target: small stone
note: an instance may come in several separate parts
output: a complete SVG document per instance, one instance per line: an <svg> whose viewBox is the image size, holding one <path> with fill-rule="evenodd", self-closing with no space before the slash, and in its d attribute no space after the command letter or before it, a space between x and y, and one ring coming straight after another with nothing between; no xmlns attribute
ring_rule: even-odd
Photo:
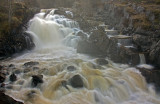
<svg viewBox="0 0 160 104"><path fill-rule="evenodd" d="M43 83L43 75L33 75L32 78L32 86L35 87L40 83Z"/></svg>
<svg viewBox="0 0 160 104"><path fill-rule="evenodd" d="M69 71L75 71L76 69L76 67L72 66L68 66L67 69Z"/></svg>
<svg viewBox="0 0 160 104"><path fill-rule="evenodd" d="M11 68L15 68L15 65L14 64L10 64L9 67Z"/></svg>
<svg viewBox="0 0 160 104"><path fill-rule="evenodd" d="M12 73L9 78L11 82L13 82L17 80L17 76L13 73Z"/></svg>
<svg viewBox="0 0 160 104"><path fill-rule="evenodd" d="M72 87L76 88L80 88L84 87L83 81L80 75L75 75L70 79L70 83Z"/></svg>

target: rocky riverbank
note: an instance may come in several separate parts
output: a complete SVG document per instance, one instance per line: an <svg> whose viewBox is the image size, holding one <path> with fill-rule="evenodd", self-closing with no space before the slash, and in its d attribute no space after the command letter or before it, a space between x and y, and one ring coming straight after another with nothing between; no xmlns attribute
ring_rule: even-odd
<svg viewBox="0 0 160 104"><path fill-rule="evenodd" d="M89 33L91 33L94 28L94 27L98 27L100 23L104 23L102 24L107 26L104 27L104 31L106 27L116 31L107 31L107 35L111 35L115 38L110 43L115 41L122 41L122 36L120 40L120 37L115 37L112 35L116 35L131 36L127 39L124 37L123 41L128 41L128 43L119 47L115 46L114 49L117 48L121 48L116 50L111 49L107 49L113 45L109 46L103 44L108 44L107 41L101 42L102 44L97 45L97 47L101 48L106 55L116 62L128 63L131 61L128 60L124 61L126 56L127 57L131 59L133 57L139 57L135 54L144 54L146 59L146 63L155 65L156 67L160 67L160 50L159 46L160 34L159 27L160 29L160 12L159 10L160 6L156 0L156 4L153 0L152 2L146 1L148 2L142 1L138 2L131 2L133 1L127 2L126 0L120 1L113 0L109 0L106 2L98 2L96 6L91 2L86 3L87 7L82 3L77 2L74 7L79 9L73 9L75 14L77 14L76 18L78 22L79 21L81 29ZM111 50L111 53L114 53L116 51L117 57L122 55L122 58L118 57L120 58L116 60L114 55L112 59L112 54L108 54L107 50ZM97 35L97 40L101 40L102 39L101 35ZM134 46L132 47L128 47L131 49L129 49L124 46ZM122 51L122 52L117 53L117 51Z"/></svg>

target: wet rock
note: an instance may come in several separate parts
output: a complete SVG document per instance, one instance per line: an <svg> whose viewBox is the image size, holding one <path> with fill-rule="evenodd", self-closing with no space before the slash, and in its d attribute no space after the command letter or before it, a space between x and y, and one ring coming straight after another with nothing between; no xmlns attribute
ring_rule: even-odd
<svg viewBox="0 0 160 104"><path fill-rule="evenodd" d="M155 68L149 65L144 65L146 66L138 66L136 67L141 73L145 78L148 83L154 84L157 91L160 91L160 80L159 82L160 78L159 75L160 77L160 70L159 69L155 69Z"/></svg>
<svg viewBox="0 0 160 104"><path fill-rule="evenodd" d="M41 68L37 67L33 67L33 70L39 70Z"/></svg>
<svg viewBox="0 0 160 104"><path fill-rule="evenodd" d="M5 88L9 89L13 89L13 86L11 85L6 85Z"/></svg>
<svg viewBox="0 0 160 104"><path fill-rule="evenodd" d="M152 47L151 47L150 51L151 50L149 54L149 60L153 63L158 67L160 68L160 40Z"/></svg>
<svg viewBox="0 0 160 104"><path fill-rule="evenodd" d="M16 100L9 96L4 94L4 93L0 91L0 103L3 104L24 104L21 102Z"/></svg>
<svg viewBox="0 0 160 104"><path fill-rule="evenodd" d="M105 57L106 53L107 47L109 43L108 39L103 28L102 27L98 27L98 28L97 30L93 30L89 37L90 38L84 39L86 40L79 41L77 48L77 52L82 53L84 53L98 56L99 55L104 55Z"/></svg>
<svg viewBox="0 0 160 104"><path fill-rule="evenodd" d="M0 86L2 88L6 87L5 86L5 83L1 83Z"/></svg>
<svg viewBox="0 0 160 104"><path fill-rule="evenodd" d="M4 82L6 77L3 73L0 73L0 83Z"/></svg>
<svg viewBox="0 0 160 104"><path fill-rule="evenodd" d="M135 45L136 44L140 49L138 50L144 51L142 52L149 50L152 44L152 40L150 36L145 36L137 34L136 33L133 37L133 41Z"/></svg>
<svg viewBox="0 0 160 104"><path fill-rule="evenodd" d="M80 36L82 40L88 39L87 38L87 34L81 31L77 33L76 36Z"/></svg>
<svg viewBox="0 0 160 104"><path fill-rule="evenodd" d="M21 69L17 69L13 72L16 74L19 74L23 71Z"/></svg>
<svg viewBox="0 0 160 104"><path fill-rule="evenodd" d="M122 45L119 47L118 48L117 53L117 57L114 57L110 58L114 60L113 61L120 63L125 63L133 65L136 65L140 63L139 53L135 52L136 51L131 48L126 47Z"/></svg>
<svg viewBox="0 0 160 104"><path fill-rule="evenodd" d="M61 7L59 8L56 10L55 10L54 14L62 15L70 19L74 17L73 16L72 12L70 12L69 8L65 8Z"/></svg>
<svg viewBox="0 0 160 104"><path fill-rule="evenodd" d="M108 64L108 61L102 58L100 58L96 60L97 64L101 65L105 65Z"/></svg>
<svg viewBox="0 0 160 104"><path fill-rule="evenodd" d="M66 82L65 80L61 82L61 85L67 89L68 91L69 89L67 86L67 80Z"/></svg>
<svg viewBox="0 0 160 104"><path fill-rule="evenodd" d="M55 10L54 14L63 15L64 15L65 17L66 13L64 10L60 9L56 10Z"/></svg>
<svg viewBox="0 0 160 104"><path fill-rule="evenodd" d="M17 81L17 84L22 85L25 83L25 80L21 80Z"/></svg>
<svg viewBox="0 0 160 104"><path fill-rule="evenodd" d="M84 87L84 84L81 76L79 75L75 75L70 79L70 83L72 87L76 88L80 88Z"/></svg>
<svg viewBox="0 0 160 104"><path fill-rule="evenodd" d="M32 86L35 87L40 83L43 83L43 75L33 75L32 78Z"/></svg>
<svg viewBox="0 0 160 104"><path fill-rule="evenodd" d="M75 71L76 69L76 67L72 66L68 66L67 69L69 71Z"/></svg>
<svg viewBox="0 0 160 104"><path fill-rule="evenodd" d="M10 68L15 68L15 65L14 64L10 64L9 67Z"/></svg>
<svg viewBox="0 0 160 104"><path fill-rule="evenodd" d="M88 41L86 40L82 40L84 41L80 41L78 42L77 51L78 53L82 53L94 55L99 55L101 53L98 48L98 47L95 46L95 44Z"/></svg>
<svg viewBox="0 0 160 104"><path fill-rule="evenodd" d="M36 93L36 91L32 90L27 94L28 97L32 99Z"/></svg>
<svg viewBox="0 0 160 104"><path fill-rule="evenodd" d="M23 65L28 68L31 67L32 67L39 64L39 62L35 62L31 61L32 62L28 62Z"/></svg>
<svg viewBox="0 0 160 104"><path fill-rule="evenodd" d="M23 72L26 73L30 72L32 70L28 68L26 70L25 68Z"/></svg>
<svg viewBox="0 0 160 104"><path fill-rule="evenodd" d="M6 68L5 66L1 66L0 71L0 83L1 83L5 81L6 75L9 75L9 73Z"/></svg>
<svg viewBox="0 0 160 104"><path fill-rule="evenodd" d="M13 73L9 76L10 81L13 82L17 80L17 76Z"/></svg>

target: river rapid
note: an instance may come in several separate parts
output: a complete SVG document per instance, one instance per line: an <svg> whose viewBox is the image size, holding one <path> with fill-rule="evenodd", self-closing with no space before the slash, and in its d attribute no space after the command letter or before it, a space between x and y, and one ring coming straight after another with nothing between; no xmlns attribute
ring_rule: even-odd
<svg viewBox="0 0 160 104"><path fill-rule="evenodd" d="M104 60L96 58L87 55L76 53L77 42L83 39L79 35L78 37L78 32L83 32L79 27L78 22L68 19L63 16L54 14L55 10L51 10L49 14L45 15L44 11L35 15L33 19L30 20L29 25L27 32L31 34L33 38L35 45L35 49L20 56L10 59L2 61L1 64L8 65L13 63L15 68L9 68L10 72L5 81L6 87L6 94L11 96L14 98L24 102L26 104L160 104L160 98L153 88L153 86L147 84L144 78L139 71L135 68L128 65L121 64L117 64L108 59ZM38 83L33 87L33 75L42 75L43 83ZM13 73L15 73L17 77L17 81L11 82L9 76ZM33 62L38 63L33 65L24 65L28 62ZM104 61L102 63L99 61ZM86 33L86 37L88 36Z"/></svg>

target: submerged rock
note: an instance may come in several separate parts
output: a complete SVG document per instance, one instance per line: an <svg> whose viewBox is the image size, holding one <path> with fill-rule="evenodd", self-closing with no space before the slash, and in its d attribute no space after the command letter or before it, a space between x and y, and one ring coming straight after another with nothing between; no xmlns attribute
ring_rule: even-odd
<svg viewBox="0 0 160 104"><path fill-rule="evenodd" d="M15 68L15 65L14 64L10 64L9 67L10 68Z"/></svg>
<svg viewBox="0 0 160 104"><path fill-rule="evenodd" d="M37 67L33 67L33 70L39 70L41 68Z"/></svg>
<svg viewBox="0 0 160 104"><path fill-rule="evenodd" d="M76 69L76 67L72 66L68 66L67 69L69 71L75 71Z"/></svg>
<svg viewBox="0 0 160 104"><path fill-rule="evenodd" d="M36 93L36 91L32 90L27 94L28 98L33 98Z"/></svg>
<svg viewBox="0 0 160 104"><path fill-rule="evenodd" d="M31 61L32 62L28 62L23 65L28 68L28 67L32 67L39 64L39 62L35 62Z"/></svg>
<svg viewBox="0 0 160 104"><path fill-rule="evenodd" d="M72 87L76 88L80 88L84 87L84 84L81 76L79 75L75 75L70 79L70 83Z"/></svg>
<svg viewBox="0 0 160 104"><path fill-rule="evenodd" d="M33 75L32 78L32 86L35 87L40 83L43 83L43 75Z"/></svg>
<svg viewBox="0 0 160 104"><path fill-rule="evenodd" d="M106 59L100 58L96 60L97 64L101 65L105 65L109 63L108 62Z"/></svg>
<svg viewBox="0 0 160 104"><path fill-rule="evenodd" d="M17 80L17 76L13 73L9 76L10 81L13 82Z"/></svg>
<svg viewBox="0 0 160 104"><path fill-rule="evenodd" d="M26 70L25 68L23 72L26 73L30 72L32 70L30 68L26 68Z"/></svg>
<svg viewBox="0 0 160 104"><path fill-rule="evenodd" d="M16 74L20 74L22 71L19 69L17 69L13 72Z"/></svg>

